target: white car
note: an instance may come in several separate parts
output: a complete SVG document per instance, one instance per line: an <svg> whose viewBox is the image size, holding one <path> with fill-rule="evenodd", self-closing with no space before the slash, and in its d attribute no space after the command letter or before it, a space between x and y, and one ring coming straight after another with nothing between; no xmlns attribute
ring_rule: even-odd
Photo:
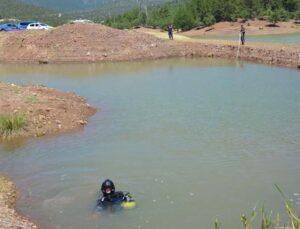
<svg viewBox="0 0 300 229"><path fill-rule="evenodd" d="M46 24L38 22L34 22L36 23L32 23L27 26L27 29L30 30L38 30L40 29L49 30L54 28Z"/></svg>
<svg viewBox="0 0 300 229"><path fill-rule="evenodd" d="M93 21L85 19L79 19L71 21L71 24L84 23L93 23Z"/></svg>

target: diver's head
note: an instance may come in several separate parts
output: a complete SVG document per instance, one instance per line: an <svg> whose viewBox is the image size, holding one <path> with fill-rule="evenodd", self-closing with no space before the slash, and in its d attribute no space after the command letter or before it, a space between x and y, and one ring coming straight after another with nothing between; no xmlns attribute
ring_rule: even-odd
<svg viewBox="0 0 300 229"><path fill-rule="evenodd" d="M113 182L111 180L107 179L102 183L101 190L104 196L106 196L113 195L115 191L115 187Z"/></svg>

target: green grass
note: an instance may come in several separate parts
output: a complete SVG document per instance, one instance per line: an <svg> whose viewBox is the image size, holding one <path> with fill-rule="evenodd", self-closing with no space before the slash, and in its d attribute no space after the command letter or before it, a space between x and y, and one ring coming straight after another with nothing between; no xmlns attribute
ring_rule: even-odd
<svg viewBox="0 0 300 229"><path fill-rule="evenodd" d="M0 117L0 136L3 138L8 138L16 134L20 131L24 129L24 128L27 124L27 122L26 118L24 114L13 114L15 115L1 116Z"/></svg>
<svg viewBox="0 0 300 229"><path fill-rule="evenodd" d="M290 201L286 197L281 189L275 184L276 189L278 190L282 197L284 201L287 214L288 218L284 225L280 225L280 216L278 213L275 219L272 215L272 210L268 215L266 212L264 206L261 208L260 227L262 229L277 229L281 228L288 229L300 229L300 215L297 214ZM248 217L244 214L242 214L241 219L242 224L244 229L253 229L258 228L253 225L257 215L255 208L252 211L250 216ZM214 225L216 229L220 229L221 227L221 223L217 220L216 220Z"/></svg>
<svg viewBox="0 0 300 229"><path fill-rule="evenodd" d="M39 102L39 98L36 96L29 96L25 98L27 104L28 103L35 104Z"/></svg>

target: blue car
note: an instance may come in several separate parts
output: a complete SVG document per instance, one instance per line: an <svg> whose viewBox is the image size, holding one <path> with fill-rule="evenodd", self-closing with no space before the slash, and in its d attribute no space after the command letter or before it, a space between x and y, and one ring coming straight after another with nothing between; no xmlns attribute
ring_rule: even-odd
<svg viewBox="0 0 300 229"><path fill-rule="evenodd" d="M1 24L0 27L0 32L3 31L7 32L14 31L19 31L19 28L14 24Z"/></svg>
<svg viewBox="0 0 300 229"><path fill-rule="evenodd" d="M18 26L19 30L26 30L29 24L34 23L36 22L34 21L22 21L20 22L19 22Z"/></svg>

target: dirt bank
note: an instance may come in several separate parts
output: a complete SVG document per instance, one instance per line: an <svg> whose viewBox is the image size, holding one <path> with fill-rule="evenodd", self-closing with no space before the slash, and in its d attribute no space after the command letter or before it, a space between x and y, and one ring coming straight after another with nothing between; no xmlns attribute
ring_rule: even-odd
<svg viewBox="0 0 300 229"><path fill-rule="evenodd" d="M30 31L0 34L0 62L9 62L24 63L28 62L39 63L91 62L98 62L121 61L136 60L155 59L171 57L194 56L207 57L236 58L238 46L237 42L211 41L191 39L185 36L175 35L175 41L169 41L163 38L167 35L164 33L160 33L156 31L117 30L102 25L94 24L69 24L57 28L51 31ZM296 68L300 67L300 45L248 44L241 48L241 52L240 59L263 63Z"/></svg>
<svg viewBox="0 0 300 229"><path fill-rule="evenodd" d="M38 226L31 222L27 219L26 218L19 215L18 214L15 210L16 201L17 197L17 193L15 185L8 179L6 177L0 176L0 228L3 229L17 229L21 228L32 229L38 228Z"/></svg>
<svg viewBox="0 0 300 229"><path fill-rule="evenodd" d="M180 33L186 36L227 36L225 35L237 36L239 33L241 24L245 25L247 35L260 35L279 34L296 33L300 33L300 24L297 24L293 21L283 22L279 22L274 26L270 25L269 21L255 19L257 20L250 20L244 23L238 22L219 22L212 26L205 28L199 29L195 29L188 31Z"/></svg>
<svg viewBox="0 0 300 229"><path fill-rule="evenodd" d="M248 44L239 48L238 48L237 42L224 41L212 40L207 40L199 41L192 39L170 44L174 52L183 56L188 56L195 57L193 56L204 57L214 57L230 59L237 59L241 60L248 61L256 63L268 64L291 68L300 69L300 45L279 45L257 44ZM239 49L239 56L237 54Z"/></svg>
<svg viewBox="0 0 300 229"><path fill-rule="evenodd" d="M66 92L61 92L54 89L50 89L42 86L17 86L13 84L0 83L0 115L23 114L27 122L25 129L17 133L18 135L23 137L32 136L42 136L48 134L52 134L71 131L75 130L84 126L87 122L88 117L92 115L96 110L86 103L85 99L72 93Z"/></svg>
<svg viewBox="0 0 300 229"><path fill-rule="evenodd" d="M120 61L134 59L142 59L153 56L153 58L165 55L161 48L164 44L164 42L150 35L133 31L118 30L97 24L68 24L49 31L29 31L0 34L5 37L0 44L0 62L30 62L43 63L47 62L51 63L64 62L79 62Z"/></svg>

